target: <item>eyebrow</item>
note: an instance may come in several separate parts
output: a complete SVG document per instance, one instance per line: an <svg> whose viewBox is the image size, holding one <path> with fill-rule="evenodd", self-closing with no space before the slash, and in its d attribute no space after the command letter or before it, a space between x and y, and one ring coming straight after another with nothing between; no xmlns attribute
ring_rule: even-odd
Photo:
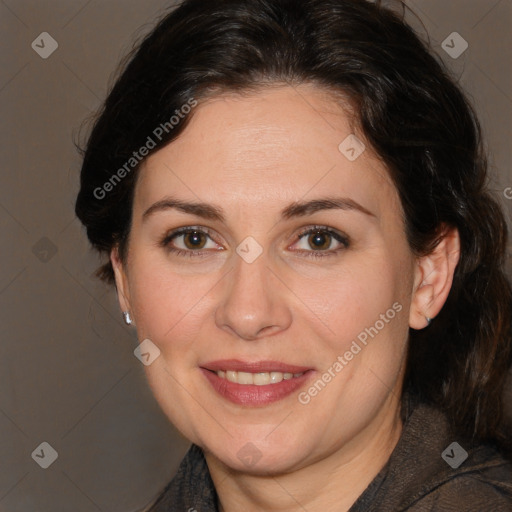
<svg viewBox="0 0 512 512"><path fill-rule="evenodd" d="M368 216L376 218L376 215L352 199L343 197L327 197L304 201L296 201L285 207L281 212L281 219L288 219L310 215L318 211L331 210L342 210L359 212ZM204 219L225 223L225 216L224 211L221 207L206 203L198 202L189 202L176 199L172 197L166 197L152 204L143 214L142 218L144 222L151 216L156 213L173 209L200 217Z"/></svg>

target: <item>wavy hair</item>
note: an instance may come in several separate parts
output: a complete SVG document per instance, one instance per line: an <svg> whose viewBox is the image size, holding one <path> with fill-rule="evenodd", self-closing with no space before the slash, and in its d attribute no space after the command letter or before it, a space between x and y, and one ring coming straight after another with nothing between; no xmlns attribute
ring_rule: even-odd
<svg viewBox="0 0 512 512"><path fill-rule="evenodd" d="M112 178L147 141L148 137L192 99L199 100L221 92L253 90L270 85L312 83L349 98L359 128L385 164L401 198L408 243L415 256L427 255L443 237L443 227L456 227L460 234L461 254L447 302L430 327L420 331L410 330L408 356L404 389L413 389L423 401L443 409L457 434L471 442L491 442L511 456L510 438L505 433L503 394L506 377L512 362L511 314L512 290L504 271L507 231L503 212L487 190L487 165L480 125L470 102L431 49L397 13L376 2L352 0L185 0L178 8L171 10L130 54L97 119L83 151L80 190L76 202L76 214L85 226L90 243L105 255L117 244L122 261L126 261L134 190L139 166L135 165L114 183ZM151 154L175 139L186 127L193 110L175 125L162 133ZM108 261L96 274L109 283L114 283L112 266ZM96 192L108 181L115 184L103 198Z"/></svg>

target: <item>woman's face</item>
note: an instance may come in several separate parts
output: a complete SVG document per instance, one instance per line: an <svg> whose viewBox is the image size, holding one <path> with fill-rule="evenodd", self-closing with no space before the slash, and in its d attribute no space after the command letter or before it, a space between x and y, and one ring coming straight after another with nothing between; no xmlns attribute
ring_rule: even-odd
<svg viewBox="0 0 512 512"><path fill-rule="evenodd" d="M350 457L379 437L383 438L396 426L415 273L415 260L407 244L398 195L381 161L366 147L362 154L347 116L332 97L313 86L275 87L244 95L224 95L197 105L191 122L178 139L145 160L135 191L128 259L123 267L112 253L122 308L131 312L140 340L149 339L161 353L146 369L149 384L164 412L186 437L232 468L256 472L295 470L343 449ZM184 227L189 233L174 233Z"/></svg>

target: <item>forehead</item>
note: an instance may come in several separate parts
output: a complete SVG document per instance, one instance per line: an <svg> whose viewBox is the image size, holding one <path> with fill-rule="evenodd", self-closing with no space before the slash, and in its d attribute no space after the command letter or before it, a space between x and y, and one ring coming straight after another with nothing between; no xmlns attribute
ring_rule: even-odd
<svg viewBox="0 0 512 512"><path fill-rule="evenodd" d="M362 134L356 133L351 119L338 99L316 86L304 86L266 88L250 94L225 94L206 100L196 107L190 123L177 139L148 158L142 167L137 185L135 207L143 208L158 200L166 193L179 196L185 199L224 204L226 209L232 204L236 206L278 208L284 203L315 195L341 194L350 196L356 201L372 205L375 210L396 199L396 192L384 164L365 142ZM365 143L365 149L356 159L352 158L363 149L359 142Z"/></svg>

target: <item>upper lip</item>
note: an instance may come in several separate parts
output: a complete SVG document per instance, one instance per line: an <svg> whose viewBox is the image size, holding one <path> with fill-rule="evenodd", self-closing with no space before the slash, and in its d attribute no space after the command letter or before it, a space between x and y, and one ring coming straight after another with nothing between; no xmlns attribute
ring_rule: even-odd
<svg viewBox="0 0 512 512"><path fill-rule="evenodd" d="M252 373L267 372L300 373L313 369L308 367L287 364L282 362L265 360L264 361L246 362L235 359L228 359L224 360L218 360L206 363L200 366L211 371L230 370Z"/></svg>

